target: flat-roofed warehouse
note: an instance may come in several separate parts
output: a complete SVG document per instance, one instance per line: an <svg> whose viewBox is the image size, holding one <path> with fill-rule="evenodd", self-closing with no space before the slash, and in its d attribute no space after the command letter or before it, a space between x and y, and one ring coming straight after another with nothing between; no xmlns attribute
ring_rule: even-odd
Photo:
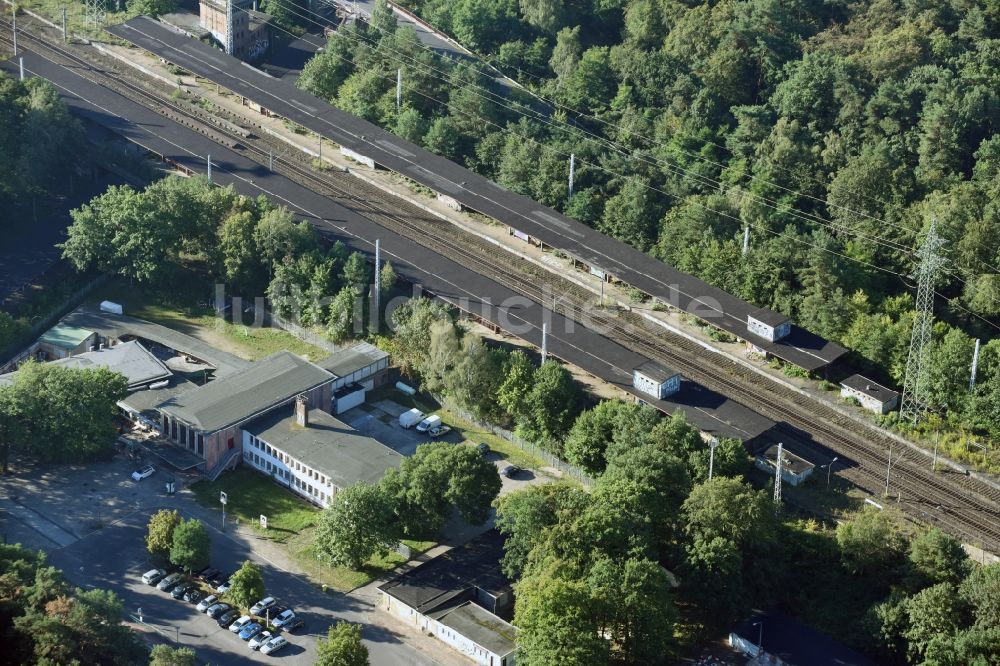
<svg viewBox="0 0 1000 666"><path fill-rule="evenodd" d="M287 82L273 78L171 30L149 18L138 17L107 31L236 93L269 112L295 122L327 138L351 152L401 174L469 208L508 225L510 229L561 251L607 276L613 276L664 303L679 308L746 341L757 349L812 372L823 369L847 352L842 347L789 322L787 335L771 341L750 329L750 315L759 308L660 261L537 202L514 193L465 168L338 109Z"/></svg>

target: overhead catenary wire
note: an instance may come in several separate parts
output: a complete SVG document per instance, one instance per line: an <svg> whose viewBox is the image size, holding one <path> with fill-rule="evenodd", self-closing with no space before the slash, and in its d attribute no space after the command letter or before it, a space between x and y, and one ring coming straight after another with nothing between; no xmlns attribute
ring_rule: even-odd
<svg viewBox="0 0 1000 666"><path fill-rule="evenodd" d="M832 204L826 200L786 187L778 183L760 178L755 174L750 182L756 181L771 185L791 194L801 197L811 199L826 206L843 210L847 212L870 220L885 226L890 226L912 234L914 230L906 226L889 222L881 218L837 204ZM400 55L411 60L416 65L433 71L447 78L447 73L423 63L416 62L407 54L402 53L390 47L386 47L382 41L368 39L363 32L348 32L338 31L337 34L341 34L353 39L365 39L369 44ZM580 117L585 117L620 131L624 128L617 124L549 99L532 91L528 91L538 99L545 102L549 105L575 114ZM303 6L302 12L291 11L297 16L305 20L324 27L331 23L321 15ZM726 165L713 161L699 153L676 146L680 151L696 159L724 169ZM503 103L508 98L489 89L474 83L465 83L486 92L489 96L498 98L498 103ZM629 133L642 138L648 145L655 145L655 141L629 128ZM485 72L475 67L475 62L465 63L479 73L492 79L494 74ZM441 57L426 45L418 40L416 46L436 56ZM994 271L1000 272L1000 268L977 258L980 263ZM370 23L368 27L384 34L389 34L385 29ZM707 143L731 152L727 147L707 140ZM609 143L615 143L606 137L594 135L600 139ZM828 183L811 176L814 182L823 185ZM619 150L623 152L630 150L627 146L620 146ZM307 13L320 18L323 22L315 20ZM546 115L535 112L538 119ZM775 165L787 171L792 171L780 165ZM527 116L521 108L516 111ZM850 192L856 196L860 195L856 192ZM654 157L658 161L663 161L658 158Z"/></svg>
<svg viewBox="0 0 1000 666"><path fill-rule="evenodd" d="M579 126L570 127L565 123L553 121L551 117L519 104L513 106L506 96L468 81L463 87L471 87L485 92L487 96L474 92L479 97L528 118L568 133L574 138L588 140L577 135L581 132L589 136L592 141L626 157L636 158L652 166L666 167L676 174L694 178L701 185L721 189L734 186L685 168L652 155L634 154L629 148ZM914 257L914 250L908 246L887 239L870 236L858 230L838 225L814 213L802 211L785 206L774 200L752 193L744 187L738 185L745 198L750 198L777 212L805 221L812 221L828 227L837 235L845 232L874 243L893 251ZM432 71L432 77L452 86L448 73L417 60L411 56L385 45L384 41L367 37L363 31L339 30L336 34L344 36L358 43L362 40L376 51L394 53L427 72ZM919 230L894 224L857 211L848 211L884 225L892 226L916 235ZM996 272L1000 269L975 256L977 262ZM293 14L319 25L323 24L293 9ZM783 190L804 197L810 196L773 183L769 183ZM946 270L947 274L963 284L967 284L963 278L950 270ZM701 160L706 158L690 151L683 151ZM418 92L414 91L440 104L448 104ZM345 61L359 68L359 64L345 57ZM418 41L418 46L429 51L426 46ZM323 19L318 13L303 10ZM726 167L722 164L711 162L722 169ZM503 132L507 129L491 123ZM385 32L377 26L369 26L374 29ZM962 270L955 264L955 270ZM650 162L650 156L656 163ZM825 204L823 200L815 199Z"/></svg>
<svg viewBox="0 0 1000 666"><path fill-rule="evenodd" d="M514 216L530 221L525 215L482 193L471 190L464 182L448 181L455 187L507 211ZM658 283L669 291L673 291L698 302L698 297L683 291L678 285L665 283L662 279L637 270L633 267L627 267L619 261L604 255L608 261L633 271L654 282ZM218 71L228 77L234 78L250 88L256 89L265 95L273 97L274 94L250 81L229 72L222 71L217 65L199 58L195 54L187 53L188 57L200 61L206 68ZM792 236L793 241L866 265L876 270L902 277L900 273L813 244L796 237ZM371 138L357 135L343 127L338 125L307 110L300 110L318 122L326 124L353 137L358 142L370 145L373 149L379 149ZM144 32L133 26L127 26L131 29L153 41L158 42L168 49L173 49L171 45L164 42L158 37ZM709 211L736 220L737 218L699 203L693 202ZM420 166L413 159L399 155L400 160L407 162L416 168ZM581 242L581 246L600 255L601 253ZM730 318L738 319L731 314L720 310L720 314ZM766 231L774 235L783 235L765 227Z"/></svg>

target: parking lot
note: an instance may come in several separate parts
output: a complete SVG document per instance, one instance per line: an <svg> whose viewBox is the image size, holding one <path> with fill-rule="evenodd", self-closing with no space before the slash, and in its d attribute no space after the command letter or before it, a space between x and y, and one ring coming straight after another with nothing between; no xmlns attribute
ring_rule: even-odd
<svg viewBox="0 0 1000 666"><path fill-rule="evenodd" d="M11 540L48 551L53 565L63 570L69 582L84 588L95 587L112 590L123 599L127 614L136 621L141 606L143 623L167 642L195 648L201 662L221 665L274 660L290 664L313 664L316 641L339 619L364 624L363 636L371 654L371 664L390 666L416 665L429 666L434 663L402 640L402 636L372 623L373 599L362 595L327 594L315 587L285 564L260 553L263 543L243 531L222 530L218 515L201 507L188 494L166 495L164 482L168 475L160 469L149 479L136 483L129 477L137 465L121 456L108 463L24 470L6 480L0 494L3 533ZM212 566L231 572L247 558L261 565L267 592L294 608L307 625L288 637L291 644L271 657L250 650L243 641L189 604L142 582L141 575L153 567L143 541L149 516L160 508L175 508L187 517L198 517L209 526Z"/></svg>
<svg viewBox="0 0 1000 666"><path fill-rule="evenodd" d="M407 408L389 400L380 400L348 411L338 417L358 431L375 439L404 456L412 456L419 445L433 440L425 433L417 432L415 428L406 429L400 426L398 418ZM513 478L501 477L503 484L500 494L505 494L529 485L551 481L551 477L546 476L538 471L525 469L517 473ZM510 464L503 455L496 452L490 452L486 458L496 465L499 472ZM463 442L463 438L453 430L438 440L458 444ZM467 445L474 446L478 443L470 441Z"/></svg>

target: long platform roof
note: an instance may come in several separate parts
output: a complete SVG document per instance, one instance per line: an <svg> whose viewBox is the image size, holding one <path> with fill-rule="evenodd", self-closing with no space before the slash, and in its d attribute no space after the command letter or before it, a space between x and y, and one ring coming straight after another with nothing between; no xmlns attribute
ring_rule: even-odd
<svg viewBox="0 0 1000 666"><path fill-rule="evenodd" d="M463 304L470 312L539 347L543 322L549 321L548 353L646 401L668 414L683 410L691 424L715 436L750 440L766 435L777 424L732 399L690 381L682 382L681 390L666 400L656 400L632 388L632 369L649 359L588 328L568 321L492 280L396 233L347 208L331 198L304 187L201 134L81 76L75 69L67 68L25 48L23 55L26 74L48 79L74 114L103 126L171 162L197 173L205 173L205 154L212 153L214 182L232 186L239 193L253 198L263 194L310 222L323 237L343 241L351 250L373 253L376 238L380 239L383 256L391 259L398 275L452 305ZM194 339L164 327L125 316L77 311L65 321L110 335L135 334L145 339L162 340L167 345L216 364L218 379L251 365L233 356L227 364L206 345L191 349ZM0 60L0 69L17 76L17 63Z"/></svg>
<svg viewBox="0 0 1000 666"><path fill-rule="evenodd" d="M747 317L756 307L537 202L507 190L474 172L402 139L370 123L346 113L283 80L279 80L215 49L174 31L151 18L140 17L107 29L111 33L248 99L273 112L440 193L452 197L465 206L497 220L612 275L670 305L679 308L752 343L779 358L810 371L828 366L847 351L843 348L794 324L789 335L775 343L747 331Z"/></svg>

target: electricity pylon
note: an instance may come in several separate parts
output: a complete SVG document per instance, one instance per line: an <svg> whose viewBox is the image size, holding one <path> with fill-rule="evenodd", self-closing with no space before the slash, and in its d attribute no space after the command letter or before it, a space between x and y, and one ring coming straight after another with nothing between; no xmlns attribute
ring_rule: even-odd
<svg viewBox="0 0 1000 666"><path fill-rule="evenodd" d="M925 415L927 407L924 384L928 346L932 336L934 292L934 281L945 260L939 252L945 242L936 232L936 221L932 221L929 231L917 254L920 261L917 273L918 281L915 314L911 336L911 342L906 366L900 412L900 418L914 424Z"/></svg>

